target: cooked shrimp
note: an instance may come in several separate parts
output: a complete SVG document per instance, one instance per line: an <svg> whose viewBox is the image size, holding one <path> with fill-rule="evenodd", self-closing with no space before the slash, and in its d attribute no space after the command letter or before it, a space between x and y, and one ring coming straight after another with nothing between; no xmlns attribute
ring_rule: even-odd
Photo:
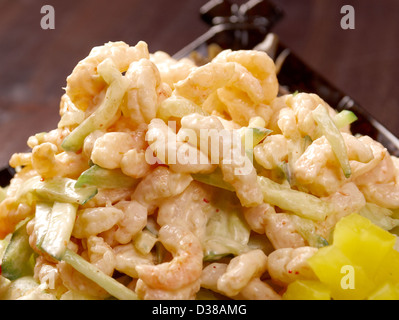
<svg viewBox="0 0 399 320"><path fill-rule="evenodd" d="M262 250L256 249L242 254L233 258L229 263L224 274L217 280L217 288L226 295L231 297L236 295L248 284L251 279L259 277L267 270L267 257Z"/></svg>
<svg viewBox="0 0 399 320"><path fill-rule="evenodd" d="M58 176L73 178L77 178L85 170L89 168L89 166L86 157L82 154L77 154L73 152L62 152L57 154L57 146L49 142L45 142L36 146L32 150L32 167L39 173L42 178L50 178Z"/></svg>
<svg viewBox="0 0 399 320"><path fill-rule="evenodd" d="M250 76L243 77L240 75L234 84L239 88L244 88L244 91L248 93L252 100L256 103L265 102L267 103L276 98L278 91L278 84L275 65L272 59L263 51L249 50L239 50L235 51L229 50L224 50L213 59L214 62L225 61L229 63L234 62L245 68L252 76L258 80L261 88L260 92L254 90L255 86L248 87L252 82L247 80ZM237 74L242 74L242 70L238 68Z"/></svg>
<svg viewBox="0 0 399 320"><path fill-rule="evenodd" d="M80 61L74 69L70 76L67 77L67 82L66 93L77 108L81 110L85 110L93 105L93 99L98 96L101 91L105 88L106 82L97 74L97 66L106 59L109 58L116 64L117 69L121 72L125 72L133 61L137 61L143 58L149 59L148 45L145 42L139 41L136 46L130 46L123 42L108 42L102 46L94 47L86 58Z"/></svg>
<svg viewBox="0 0 399 320"><path fill-rule="evenodd" d="M78 210L77 217L72 234L77 238L87 238L93 235L97 235L102 232L110 229L122 219L123 215L123 211L115 207L109 206L105 207L100 207L84 209Z"/></svg>
<svg viewBox="0 0 399 320"><path fill-rule="evenodd" d="M115 208L119 209L123 211L123 217L118 221L117 225L118 227L114 234L115 240L121 244L125 244L130 242L147 224L147 208L142 205L136 201L121 201L115 205Z"/></svg>
<svg viewBox="0 0 399 320"><path fill-rule="evenodd" d="M212 159L212 163L219 163L221 169L223 174L223 179L228 182L233 186L242 205L249 207L258 205L263 202L263 195L257 183L257 174L253 165L247 156L241 142L241 138L237 132L226 130L220 120L215 116L204 116L197 114L194 114L183 117L181 121L182 129L189 129L193 131L197 140L197 144L201 150L207 150L209 159ZM202 130L205 130L206 134L204 135ZM216 132L216 141L214 134Z"/></svg>
<svg viewBox="0 0 399 320"><path fill-rule="evenodd" d="M208 158L208 156L189 143L182 141L178 141L177 137L173 130L169 127L160 119L153 119L149 125L146 138L152 151L161 162L168 165L174 172L187 173L209 173L215 170L216 165L212 164Z"/></svg>
<svg viewBox="0 0 399 320"><path fill-rule="evenodd" d="M290 219L290 215L285 213L276 213L272 211L267 211L264 218L265 233L275 249L286 248L294 248L301 247L305 246L305 241L296 229L296 228L292 220Z"/></svg>
<svg viewBox="0 0 399 320"><path fill-rule="evenodd" d="M179 60L173 59L170 55L162 51L158 51L150 55L150 59L157 67L160 73L161 80L166 83L172 88L174 88L174 84L181 80L185 79L194 68L197 68L191 59L185 58Z"/></svg>
<svg viewBox="0 0 399 320"><path fill-rule="evenodd" d="M269 204L265 203L263 203L258 206L249 208L244 208L243 212L245 220L248 223L252 230L260 234L264 234L265 232L266 219L268 214L274 214L275 212L274 208Z"/></svg>
<svg viewBox="0 0 399 320"><path fill-rule="evenodd" d="M150 174L144 177L137 186L132 196L132 199L137 201L148 209L148 214L152 214L162 200L179 194L184 191L193 179L190 174L182 173L176 173L163 166L159 166L153 170Z"/></svg>
<svg viewBox="0 0 399 320"><path fill-rule="evenodd" d="M204 209L210 205L203 199L210 199L212 190L207 189L201 184L195 181L194 181L181 193L173 197L164 200L159 207L157 219L158 224L161 226L169 224L176 225L180 225L194 234L200 239L203 239L206 230L206 226L209 218Z"/></svg>
<svg viewBox="0 0 399 320"><path fill-rule="evenodd" d="M300 247L298 248L281 248L276 250L269 254L268 259L268 271L273 281L274 281L280 284L288 284L298 279L317 280L317 277L306 261L318 251L318 249L313 247Z"/></svg>
<svg viewBox="0 0 399 320"><path fill-rule="evenodd" d="M141 299L148 300L191 300L195 299L195 294L199 291L200 287L200 281L198 280L183 287L175 290L167 290L149 287L143 280L139 279L136 285L136 292Z"/></svg>
<svg viewBox="0 0 399 320"><path fill-rule="evenodd" d="M138 61L131 63L126 73L126 77L129 81L130 84L127 91L126 103L121 106L123 114L131 119L134 124L149 123L152 119L156 117L156 112L161 101L171 94L171 90L161 85L161 77L158 70L153 62L148 59L141 59Z"/></svg>
<svg viewBox="0 0 399 320"><path fill-rule="evenodd" d="M116 265L115 260L115 255L111 247L105 242L103 238L95 236L90 236L87 240L87 250L89 259L91 264L95 266L104 273L109 276L112 276Z"/></svg>
<svg viewBox="0 0 399 320"><path fill-rule="evenodd" d="M176 290L186 286L195 282L200 278L202 270L202 263L203 255L201 243L191 232L179 226L167 225L163 225L159 231L159 240L168 251L172 253L173 259L169 262L165 262L154 266L148 265L140 265L136 267L140 279L148 286L156 289L171 290Z"/></svg>

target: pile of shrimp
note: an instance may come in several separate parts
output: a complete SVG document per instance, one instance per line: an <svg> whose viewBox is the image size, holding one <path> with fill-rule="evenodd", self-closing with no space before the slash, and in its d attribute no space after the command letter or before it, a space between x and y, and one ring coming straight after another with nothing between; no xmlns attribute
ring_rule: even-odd
<svg viewBox="0 0 399 320"><path fill-rule="evenodd" d="M34 214L34 206L15 202L17 192L27 179L37 175L45 179L59 176L77 179L92 163L107 169L119 169L126 175L139 180L138 184L130 188L99 188L97 195L78 209L77 217L68 247L105 273L116 278L136 292L140 299L197 299L205 292L212 292L219 298L280 300L286 287L297 279L317 279L306 261L319 250L300 231L294 214L264 201L257 177L261 175L300 191L316 196L331 204L333 209L324 221L313 221L318 235L328 240L336 223L344 216L360 210L369 203L392 210L399 208L399 159L390 155L384 146L367 136L353 136L348 125L340 130L347 147L352 174L349 178L345 177L327 139L319 135L318 126L312 116L312 111L322 104L333 117L337 112L315 94L301 93L280 95L274 61L264 52L253 50L223 50L205 65L197 65L188 58L176 60L164 52L149 53L147 44L141 41L134 46L121 42L110 42L92 49L89 55L77 64L70 76L60 103L60 121L54 130L28 138L30 152L13 154L9 164L18 170L7 191L7 197L0 205L0 234L2 238L13 231L18 222ZM204 240L206 228L212 214L207 200L217 196L219 189L194 180L192 174L209 174L220 168L224 179L235 189L234 196L238 199L240 215L250 229L250 238L259 240L260 245L246 246L246 250L214 260L204 260ZM244 164L236 162L211 161L211 153L198 148L209 141L191 144L184 140L184 129L198 132L202 129L235 130L253 125L273 131L253 149L254 162L246 162L246 174L237 174ZM48 284L47 291L57 299L78 298L106 299L110 294L63 261L54 261L35 248L34 217L27 226L31 247L38 252L33 276L42 285L52 278L52 285ZM88 134L81 149L76 152L62 150L62 142L74 129L95 111L104 99L108 84L99 74L97 67L109 58L129 84L117 113L107 126ZM204 111L183 116L174 129L156 115L165 100L181 98ZM166 153L177 155L182 150L191 151L200 162L196 163L168 163ZM145 248L136 246L140 237L153 237L152 246ZM175 141L163 150L159 137L167 135ZM281 174L281 163L288 164L291 178L287 181ZM158 161L148 162L148 149ZM178 146L184 144L188 148L176 148L176 141ZM304 138L311 142L304 147Z"/></svg>

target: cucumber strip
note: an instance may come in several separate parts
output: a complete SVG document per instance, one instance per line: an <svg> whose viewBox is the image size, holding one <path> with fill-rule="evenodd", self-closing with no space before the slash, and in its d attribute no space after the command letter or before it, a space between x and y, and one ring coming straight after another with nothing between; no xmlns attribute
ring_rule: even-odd
<svg viewBox="0 0 399 320"><path fill-rule="evenodd" d="M104 99L100 106L87 118L72 131L64 140L60 146L66 151L72 151L76 152L82 148L84 140L90 133L98 129L104 129L108 127L113 120L120 108L119 108L129 84L128 80L122 76L120 72L115 72L115 66L105 66L103 72L102 77L111 82L108 88ZM111 81L110 77L114 78Z"/></svg>
<svg viewBox="0 0 399 320"><path fill-rule="evenodd" d="M346 178L349 178L351 175L351 169L348 157L346 145L341 133L328 113L325 107L320 104L316 109L312 111L312 115L314 119L320 127L322 132L330 144L335 155L340 164L341 167Z"/></svg>
<svg viewBox="0 0 399 320"><path fill-rule="evenodd" d="M338 129L340 129L348 125L349 125L358 120L357 116L351 111L347 110L342 110L341 112L334 116L333 120Z"/></svg>
<svg viewBox="0 0 399 320"><path fill-rule="evenodd" d="M48 228L40 246L39 249L47 253L54 258L58 260L61 260L64 254L71 236L74 225L76 219L77 205L75 204L67 203L55 202L52 208Z"/></svg>
<svg viewBox="0 0 399 320"><path fill-rule="evenodd" d="M248 127L243 127L245 128L240 129L242 140L243 145L244 143L245 149L252 149L266 138L266 137L273 131L268 129L256 127L252 128Z"/></svg>
<svg viewBox="0 0 399 320"><path fill-rule="evenodd" d="M34 231L36 235L36 246L39 247L41 246L43 240L48 229L49 224L53 205L50 203L42 202L38 202L36 203L35 212L35 220Z"/></svg>
<svg viewBox="0 0 399 320"><path fill-rule="evenodd" d="M193 102L188 99L181 97L173 96L164 100L161 104L157 111L157 118L159 118L166 122L171 118L176 118L180 119L185 116L190 114L195 113L206 116L207 114L201 107L197 105Z"/></svg>
<svg viewBox="0 0 399 320"><path fill-rule="evenodd" d="M8 245L3 256L1 264L1 268L2 276L12 281L22 277L27 276L33 275L34 261L34 253L33 249L29 246L29 236L27 233L26 228L27 222L25 222L14 232Z"/></svg>
<svg viewBox="0 0 399 320"><path fill-rule="evenodd" d="M234 192L235 190L233 186L229 183L224 180L223 179L223 175L220 168L217 168L215 171L209 174L192 174L193 179L199 182L216 187L224 189L230 191Z"/></svg>
<svg viewBox="0 0 399 320"><path fill-rule="evenodd" d="M283 210L287 210L299 216L313 220L323 221L331 211L329 204L315 196L299 191L292 189L287 186L279 184L263 176L258 176L258 182L264 197L264 202L277 206Z"/></svg>
<svg viewBox="0 0 399 320"><path fill-rule="evenodd" d="M99 188L129 188L133 187L138 183L138 179L133 178L122 173L121 169L106 169L101 167L97 165L93 165L88 169L81 174L76 183L75 186L77 188L83 187L88 185L91 186L95 186Z"/></svg>
<svg viewBox="0 0 399 320"><path fill-rule="evenodd" d="M56 177L44 180L38 175L27 180L17 193L17 198L20 203L25 197L28 201L34 196L42 200L51 202L55 201L73 203L81 205L85 204L89 200L97 194L97 188L93 187L75 188L76 180L60 177Z"/></svg>
<svg viewBox="0 0 399 320"><path fill-rule="evenodd" d="M123 285L113 278L105 274L100 270L96 267L71 250L67 249L62 259L64 261L70 265L75 269L107 291L111 295L116 298L120 300L138 300L137 294Z"/></svg>

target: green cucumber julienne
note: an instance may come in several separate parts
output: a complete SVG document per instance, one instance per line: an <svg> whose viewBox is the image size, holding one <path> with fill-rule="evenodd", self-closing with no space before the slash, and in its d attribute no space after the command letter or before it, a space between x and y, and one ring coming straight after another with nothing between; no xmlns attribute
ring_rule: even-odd
<svg viewBox="0 0 399 320"><path fill-rule="evenodd" d="M101 167L97 165L93 165L88 169L81 174L76 183L75 187L78 188L86 186L94 186L100 188L130 188L135 186L138 182L138 180L126 175L119 169L106 169Z"/></svg>
<svg viewBox="0 0 399 320"><path fill-rule="evenodd" d="M12 281L22 277L27 276L33 275L34 261L34 257L35 253L29 244L29 235L27 234L26 227L28 221L26 221L14 231L14 232L2 258L1 267L2 276Z"/></svg>
<svg viewBox="0 0 399 320"><path fill-rule="evenodd" d="M70 239L76 218L76 214L78 205L69 203L55 202L52 207L51 212L49 216L48 227L39 244L39 248L57 260L61 260L64 254Z"/></svg>
<svg viewBox="0 0 399 320"><path fill-rule="evenodd" d="M351 169L348 157L346 145L341 133L328 113L325 107L320 104L316 109L312 111L312 116L319 126L323 134L331 145L332 150L341 166L341 167L346 178L349 178L351 175Z"/></svg>
<svg viewBox="0 0 399 320"><path fill-rule="evenodd" d="M39 176L34 176L26 181L22 187L17 191L17 198L20 202L23 200L32 201L32 198L39 199L43 201L54 202L54 201L72 203L83 205L89 200L97 194L97 188L93 186L78 188L75 185L77 180L61 177L56 177L47 179L43 179Z"/></svg>
<svg viewBox="0 0 399 320"><path fill-rule="evenodd" d="M105 274L100 270L89 262L71 250L67 249L62 259L64 261L70 265L75 269L84 275L88 278L96 283L104 289L111 295L116 298L120 300L137 300L138 298L135 292L126 287L113 278Z"/></svg>

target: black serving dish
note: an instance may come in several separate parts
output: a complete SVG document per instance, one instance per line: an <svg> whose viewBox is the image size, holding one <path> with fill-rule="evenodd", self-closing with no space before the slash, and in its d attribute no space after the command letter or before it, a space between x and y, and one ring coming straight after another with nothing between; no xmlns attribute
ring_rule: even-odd
<svg viewBox="0 0 399 320"><path fill-rule="evenodd" d="M289 48L278 40L278 36L272 33L272 28L284 15L283 11L277 6L266 0L250 0L242 5L238 5L227 0L211 0L200 9L200 16L203 21L210 25L210 29L205 33L186 46L173 56L178 59L189 56L192 52L196 52L203 56L207 56L209 45L216 44L222 49L230 49L235 50L256 48L261 50L266 38L271 34L275 40L273 52L267 52L275 59L284 53L285 58L278 75L280 85L282 92L305 92L317 94L331 106L339 111L346 109L354 112L359 119L351 125L352 133L356 134L367 135L383 144L391 154L399 157L399 139L388 130L347 94L338 89L325 78L313 70L293 53ZM8 184L14 173L13 168L4 168L0 173L0 185L4 187Z"/></svg>

